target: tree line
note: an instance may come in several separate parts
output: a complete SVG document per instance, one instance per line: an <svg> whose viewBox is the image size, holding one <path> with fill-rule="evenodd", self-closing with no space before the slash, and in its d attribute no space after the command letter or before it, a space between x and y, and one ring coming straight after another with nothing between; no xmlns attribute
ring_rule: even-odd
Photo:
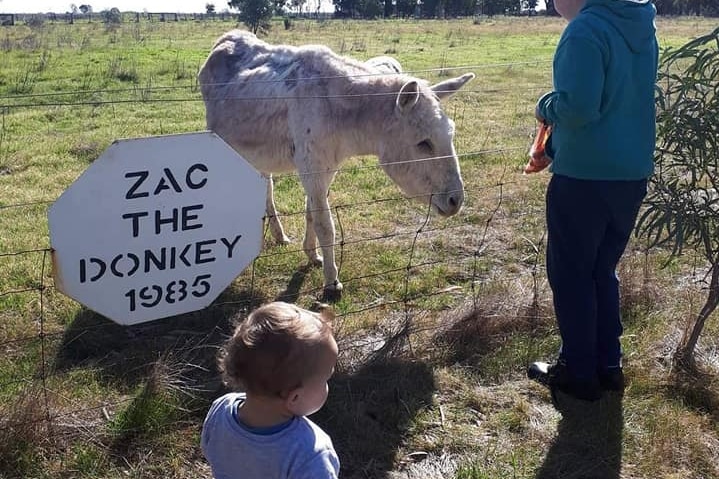
<svg viewBox="0 0 719 479"><path fill-rule="evenodd" d="M413 17L418 18L440 18L485 15L527 15L538 14L537 7L542 5L539 0L332 0L335 17L344 18L371 19L396 17L401 18ZM227 6L239 12L240 20L256 32L262 25L266 26L273 15L285 15L292 12L300 14L309 12L308 0L230 0ZM719 0L653 0L659 15L686 15L719 16ZM545 0L546 9L542 13L555 16L554 0ZM208 12L214 9L214 4L207 4ZM319 8L319 0L312 5Z"/></svg>
<svg viewBox="0 0 719 479"><path fill-rule="evenodd" d="M554 5L554 0L544 0L543 5L537 0L331 0L334 8L333 16L339 18L371 19L384 18L437 18L504 15L532 15L536 14L557 15ZM231 0L226 3L229 8L238 12L238 18L254 32L268 28L270 19L275 15L286 16L292 13L320 13L309 11L310 0ZM691 15L719 17L719 0L652 0L659 15ZM90 4L70 4L71 13L75 15L88 15L94 11ZM109 23L121 21L119 9L113 8L102 12L103 20ZM211 15L215 13L215 3L206 3L206 13ZM312 6L319 9L320 0L312 0ZM541 12L536 11L538 7L546 6Z"/></svg>

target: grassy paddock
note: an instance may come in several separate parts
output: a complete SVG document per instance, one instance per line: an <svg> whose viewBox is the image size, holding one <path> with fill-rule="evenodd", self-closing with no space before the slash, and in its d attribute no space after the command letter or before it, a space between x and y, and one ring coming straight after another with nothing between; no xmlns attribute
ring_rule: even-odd
<svg viewBox="0 0 719 479"><path fill-rule="evenodd" d="M568 411L562 417L551 407L546 392L524 379L524 365L535 358L552 356L558 344L543 267L543 194L548 174L524 177L520 174L534 130L533 103L551 84L551 56L564 24L557 18L482 18L477 21L295 21L289 31L279 21L267 36L269 42L321 43L360 60L385 53L397 57L405 69L433 82L472 70L478 77L444 106L457 125L456 141L468 198L462 214L450 219L426 218L426 208L404 198L371 158L352 158L337 176L330 198L342 227L341 276L347 290L336 306L340 362L327 406L314 418L333 435L346 478L414 477L419 478L719 478L718 390L716 372L698 380L667 377L669 356L684 323L700 306L702 268L692 257L660 270L661 254L642 255L640 245L632 245L622 266L626 356L630 385L623 402L608 397L591 410ZM235 24L216 22L104 24L0 27L0 349L0 478L198 477L208 472L199 452L198 433L209 401L222 391L212 362L216 348L232 329L227 317L278 297L310 307L317 298L322 271L308 267L299 243L304 225L302 192L295 175L280 176L276 183L278 208L294 244L277 247L267 235L264 254L206 310L131 328L119 327L52 289L46 209L114 139L203 130L204 110L194 77L215 38ZM711 20L680 18L657 20L661 46L676 46L713 28ZM716 324L708 324L702 349L706 364L716 363Z"/></svg>

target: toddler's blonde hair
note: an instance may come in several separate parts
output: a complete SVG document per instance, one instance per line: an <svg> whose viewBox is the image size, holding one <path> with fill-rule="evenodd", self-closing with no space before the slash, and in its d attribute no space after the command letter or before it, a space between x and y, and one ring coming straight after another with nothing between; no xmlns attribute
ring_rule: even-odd
<svg viewBox="0 0 719 479"><path fill-rule="evenodd" d="M325 308L318 314L288 303L278 301L266 304L253 311L245 320L238 324L233 335L224 345L219 358L219 368L225 383L231 388L261 395L285 397L292 390L303 385L304 381L316 372L318 360L326 349L328 341L332 336L331 323L333 319L333 313L329 308Z"/></svg>

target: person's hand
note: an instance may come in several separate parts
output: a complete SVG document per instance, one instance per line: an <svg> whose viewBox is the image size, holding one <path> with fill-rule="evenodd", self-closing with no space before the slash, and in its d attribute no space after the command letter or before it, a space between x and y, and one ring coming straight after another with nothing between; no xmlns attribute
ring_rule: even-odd
<svg viewBox="0 0 719 479"><path fill-rule="evenodd" d="M538 120L539 124L535 138L530 148L529 155L529 160L522 171L525 175L527 174L536 173L541 171L551 164L552 159L546 155L546 146L551 134L552 128L543 120Z"/></svg>

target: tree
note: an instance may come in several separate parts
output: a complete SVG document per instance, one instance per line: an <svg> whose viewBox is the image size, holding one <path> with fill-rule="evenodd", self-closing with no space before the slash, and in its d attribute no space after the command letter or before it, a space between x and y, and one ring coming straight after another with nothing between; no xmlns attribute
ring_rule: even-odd
<svg viewBox="0 0 719 479"><path fill-rule="evenodd" d="M411 17L415 12L416 4L417 6L416 0L396 0L396 12L397 16L402 18Z"/></svg>
<svg viewBox="0 0 719 479"><path fill-rule="evenodd" d="M271 0L272 4L273 11L275 15L282 15L286 12L285 11L286 0ZM319 1L318 3L318 9L319 7Z"/></svg>
<svg viewBox="0 0 719 479"><path fill-rule="evenodd" d="M719 27L712 32L689 42L677 49L667 49L663 55L659 76L659 91L657 97L657 122L659 143L655 157L656 171L650 182L651 187L645 201L646 207L637 224L637 232L648 239L650 246L671 246L671 257L680 255L685 248L690 247L698 251L708 263L708 280L707 297L701 310L685 330L683 337L674 354L675 367L692 370L695 364L694 351L706 321L719 305L719 95L717 75L719 68Z"/></svg>
<svg viewBox="0 0 719 479"><path fill-rule="evenodd" d="M446 0L445 5L445 15L450 17L473 16L475 9L475 0Z"/></svg>
<svg viewBox="0 0 719 479"><path fill-rule="evenodd" d="M214 15L215 13L215 5L212 3L207 3L205 6L206 11L207 15Z"/></svg>
<svg viewBox="0 0 719 479"><path fill-rule="evenodd" d="M424 18L435 18L437 15L442 13L442 2L445 0L423 0L421 4L421 16Z"/></svg>
<svg viewBox="0 0 719 479"><path fill-rule="evenodd" d="M109 10L102 10L101 14L104 23L111 24L118 24L122 22L122 16L120 10L116 7L114 7Z"/></svg>
<svg viewBox="0 0 719 479"><path fill-rule="evenodd" d="M361 3L362 7L361 12L362 17L366 19L374 19L382 17L383 11L383 4L382 0L363 0Z"/></svg>
<svg viewBox="0 0 719 479"><path fill-rule="evenodd" d="M657 10L657 15L670 15L674 14L675 10L675 5L674 0L654 0L654 4Z"/></svg>
<svg viewBox="0 0 719 479"><path fill-rule="evenodd" d="M87 4L83 4L78 7L82 14L85 14L92 13L93 10L92 9L91 5Z"/></svg>
<svg viewBox="0 0 719 479"><path fill-rule="evenodd" d="M495 15L514 14L519 12L520 8L520 2L517 0L477 0L477 9L480 14L491 16Z"/></svg>
<svg viewBox="0 0 719 479"><path fill-rule="evenodd" d="M714 0L654 0L658 15L694 15L715 16L719 16L719 3Z"/></svg>
<svg viewBox="0 0 719 479"><path fill-rule="evenodd" d="M527 11L530 16L536 12L536 8L538 5L538 0L521 0L521 8L526 11Z"/></svg>
<svg viewBox="0 0 719 479"><path fill-rule="evenodd" d="M255 34L260 30L269 30L270 26L269 20L272 18L273 5L271 0L232 0L228 2L228 6L239 11L239 20L243 22Z"/></svg>
<svg viewBox="0 0 719 479"><path fill-rule="evenodd" d="M546 15L555 16L559 16L559 15L554 6L554 0L545 0L546 8Z"/></svg>
<svg viewBox="0 0 719 479"><path fill-rule="evenodd" d="M290 0L290 4L292 8L296 11L298 15L301 15L304 7L307 3L307 0Z"/></svg>

